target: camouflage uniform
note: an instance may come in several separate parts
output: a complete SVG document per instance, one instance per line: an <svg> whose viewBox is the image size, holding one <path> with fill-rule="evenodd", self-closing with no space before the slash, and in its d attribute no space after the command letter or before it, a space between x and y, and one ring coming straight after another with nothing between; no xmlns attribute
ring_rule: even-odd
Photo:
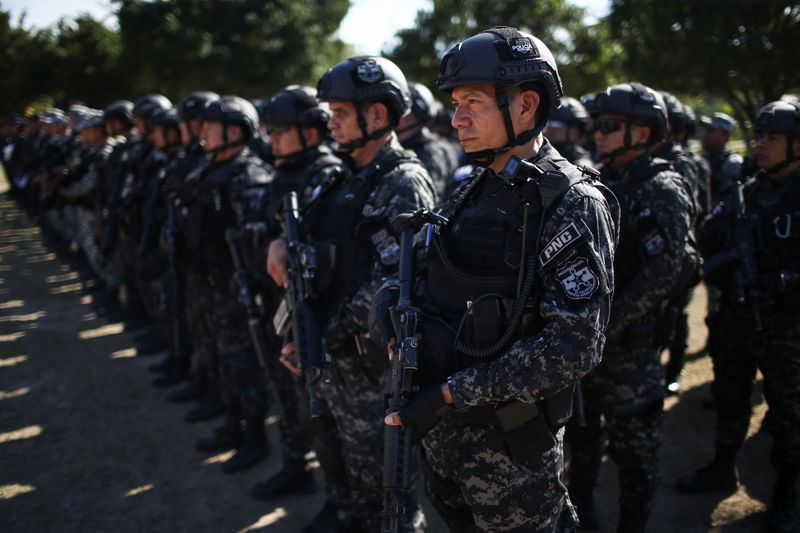
<svg viewBox="0 0 800 533"><path fill-rule="evenodd" d="M203 331L196 349L205 350L200 364L210 366L215 354L222 398L233 416L244 418L251 424L262 424L268 401L265 378L256 356L248 328L245 309L237 297L239 291L232 286L233 265L225 237L226 228L243 228L249 222L257 221L264 210L268 184L274 172L245 148L238 155L221 162L213 161L195 170L187 179L187 186L193 189L194 196L186 206L185 246L196 262L188 284L197 283L191 292L201 298ZM213 337L213 345L208 337L209 332ZM214 373L212 369L207 368L206 372Z"/></svg>
<svg viewBox="0 0 800 533"><path fill-rule="evenodd" d="M350 492L347 501L335 501L341 513L349 516L351 530L375 531L379 528L382 503L383 390L381 384L385 367L383 356L375 360L358 350L355 338L364 336L368 330L368 315L373 295L381 285L385 277L396 272L399 256L398 241L389 223L396 214L433 206L434 194L429 175L412 153L403 149L393 134L371 163L354 174L347 174L326 188L310 206L305 226L320 258L330 257L330 242L335 243L337 262L331 273L331 282L320 288L318 316L324 327L329 350L333 359L330 383L320 385L321 396L335 418L342 445L342 451ZM322 277L319 267L317 279Z"/></svg>
<svg viewBox="0 0 800 533"><path fill-rule="evenodd" d="M76 239L83 253L96 275L104 282L107 287L117 287L120 282L120 276L112 264L107 264L100 251L98 235L98 219L102 182L109 158L116 144L114 139L110 138L103 147L95 151L91 156L87 171L79 180L64 188L64 193L68 200L74 203L78 225L76 235Z"/></svg>
<svg viewBox="0 0 800 533"><path fill-rule="evenodd" d="M800 404L796 398L800 387L800 367L797 355L800 350L800 282L786 284L783 280L800 275L800 172L796 171L775 184L762 174L744 184L745 207L752 228L762 238L756 254L760 284L758 301L738 302L733 264L709 275L708 282L721 290L720 310L708 319L714 324L709 339L709 349L714 365L712 392L717 410L716 445L718 459L733 462L746 437L751 411L750 401L756 368L764 375L765 398L769 406L771 421L766 427L774 439L770 461L778 473L796 478L800 472ZM730 231L732 214L729 201L723 200L704 223L702 233L707 259L732 246ZM757 331L753 317L754 306L759 310L763 331Z"/></svg>
<svg viewBox="0 0 800 533"><path fill-rule="evenodd" d="M573 383L599 363L605 338L602 332L608 319L614 282L612 267L619 214L615 205L611 207L598 183L566 161L546 142L531 162L566 179L563 193L544 215L539 198L532 199L528 225L540 219L544 225L527 227L526 271L535 272L534 293L530 295L524 333L512 345L484 363L464 354L456 363L446 365L444 371L455 405L422 440L426 486L433 503L453 531L550 531L574 527L577 519L561 479L563 468L563 424L569 416ZM474 316L481 316L475 296L499 279L511 280L512 298L523 297L516 294L524 220L522 191L506 187L491 170L477 169L440 210L451 219L434 240L427 254L427 282L422 307L428 315L439 315L455 331L463 319L465 299L473 301ZM505 433L493 416L494 407L533 405L545 413ZM446 287L465 274L482 281L468 294L451 289L438 297L436 286ZM440 350L426 346L424 325L419 370ZM437 264L449 264L447 282L436 281ZM487 410L491 415L488 420L479 420ZM474 332L481 331L477 317ZM448 259L440 259L443 249ZM463 329L469 339L469 327Z"/></svg>
<svg viewBox="0 0 800 533"><path fill-rule="evenodd" d="M663 393L660 357L664 337L658 326L667 301L682 283L682 273L694 266L689 246L693 201L686 193L682 179L666 161L643 154L618 171L605 166L602 179L618 197L622 211L620 241L614 265L615 276L618 281L607 332L608 342L603 353L603 359L596 369L583 380L583 393L586 410L586 426L581 428L573 422L568 429L571 458L569 473L570 493L578 505L589 507L603 452L603 430L608 436L610 456L618 467L620 484L620 531L639 531L644 529L659 479L658 450L662 440L663 418Z"/></svg>
<svg viewBox="0 0 800 533"><path fill-rule="evenodd" d="M727 191L741 179L742 167L744 161L742 157L738 154L729 150L722 149L714 151L704 151L702 155L707 160L710 167L710 206L713 207L725 195Z"/></svg>
<svg viewBox="0 0 800 533"><path fill-rule="evenodd" d="M417 133L401 142L404 148L414 151L430 175L438 198L443 198L448 187L453 178L453 174L459 165L458 159L460 154L458 145L431 131L426 127L422 127Z"/></svg>
<svg viewBox="0 0 800 533"><path fill-rule="evenodd" d="M554 148L566 159L573 164L577 166L583 166L594 167L596 166L592 159L590 152L576 142L566 144L554 144Z"/></svg>

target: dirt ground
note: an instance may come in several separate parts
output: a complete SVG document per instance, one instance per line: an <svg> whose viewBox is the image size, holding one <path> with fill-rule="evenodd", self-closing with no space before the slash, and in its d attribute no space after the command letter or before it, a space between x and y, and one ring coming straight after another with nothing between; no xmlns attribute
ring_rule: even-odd
<svg viewBox="0 0 800 533"><path fill-rule="evenodd" d="M252 485L280 468L279 452L251 471L231 476L223 473L219 464L226 456L206 456L193 451L194 441L208 434L217 421L189 425L182 420L187 407L166 402L164 390L153 388L147 367L158 359L137 357L131 341L132 333L95 315L81 291L78 275L42 246L40 231L6 196L0 196L0 532L192 531L225 532L267 531L282 532L299 531L322 505L322 495L293 498L271 505L252 500L247 494ZM763 530L774 475L767 460L771 438L758 432L764 409L759 388L755 398L750 435L738 462L743 486L730 498L679 495L672 489L675 479L708 461L712 454L714 415L701 404L709 395L711 372L709 357L697 353L705 343L705 292L699 287L691 307L691 353L685 370L683 394L667 401L666 440L661 450L663 478L650 528L651 532L748 531ZM616 523L616 473L612 463L603 464L598 495L604 531L613 531ZM446 530L430 510L431 531ZM270 425L271 438L276 438L274 423Z"/></svg>

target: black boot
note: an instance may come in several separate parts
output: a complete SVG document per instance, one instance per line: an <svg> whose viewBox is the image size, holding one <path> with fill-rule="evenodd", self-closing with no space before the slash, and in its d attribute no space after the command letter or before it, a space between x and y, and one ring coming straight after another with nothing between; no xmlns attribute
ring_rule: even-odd
<svg viewBox="0 0 800 533"><path fill-rule="evenodd" d="M216 417L224 413L224 407L217 394L207 390L198 404L198 405L188 412L185 418L186 422L194 422L208 420Z"/></svg>
<svg viewBox="0 0 800 533"><path fill-rule="evenodd" d="M165 352L170 348L165 341L158 335L154 333L147 333L145 334L139 335L134 338L134 344L137 351L137 355L142 356L153 355Z"/></svg>
<svg viewBox="0 0 800 533"><path fill-rule="evenodd" d="M585 531L595 531L599 530L599 520L594 503L593 494L593 487L576 486L575 484L571 484L569 491L570 499L575 506L579 521L579 529Z"/></svg>
<svg viewBox="0 0 800 533"><path fill-rule="evenodd" d="M649 513L640 509L632 510L634 509L620 509L620 521L617 529L617 533L644 533Z"/></svg>
<svg viewBox="0 0 800 533"><path fill-rule="evenodd" d="M797 473L790 472L788 473L779 473L774 488L771 509L767 524L767 529L768 533L785 533L796 532L800 530L800 520L798 520L797 491Z"/></svg>
<svg viewBox="0 0 800 533"><path fill-rule="evenodd" d="M242 442L233 456L223 464L223 472L230 474L248 469L268 456L269 452L269 448L264 421L264 415L254 417L249 417L246 421Z"/></svg>
<svg viewBox="0 0 800 533"><path fill-rule="evenodd" d="M338 510L335 504L329 499L309 524L302 529L302 533L342 533L346 531L338 516Z"/></svg>
<svg viewBox="0 0 800 533"><path fill-rule="evenodd" d="M738 489L738 477L735 465L736 450L718 448L714 461L709 465L697 470L691 475L680 478L676 483L676 490L681 493L692 494L711 492L721 492L729 495Z"/></svg>
<svg viewBox="0 0 800 533"><path fill-rule="evenodd" d="M215 429L212 436L198 440L195 447L198 452L221 452L236 448L241 445L243 434L239 417L230 415L223 426Z"/></svg>
<svg viewBox="0 0 800 533"><path fill-rule="evenodd" d="M303 495L310 495L316 493L317 486L312 472L305 469L304 465L299 466L289 467L286 466L274 475L266 480L255 485L251 491L251 495L258 500L267 501L288 496Z"/></svg>
<svg viewBox="0 0 800 533"><path fill-rule="evenodd" d="M203 388L201 384L193 381L188 383L183 387L176 390L167 396L168 401L176 403L182 403L194 400L200 398L203 393Z"/></svg>
<svg viewBox="0 0 800 533"><path fill-rule="evenodd" d="M153 381L153 385L160 387L169 386L180 382L189 379L189 363L187 359L170 356L167 359L168 366L166 371L164 371L163 375L157 378Z"/></svg>

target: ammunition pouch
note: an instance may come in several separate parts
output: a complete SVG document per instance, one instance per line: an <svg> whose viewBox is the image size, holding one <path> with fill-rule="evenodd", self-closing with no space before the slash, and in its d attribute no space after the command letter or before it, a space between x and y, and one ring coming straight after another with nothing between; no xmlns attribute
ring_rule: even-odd
<svg viewBox="0 0 800 533"><path fill-rule="evenodd" d="M535 461L544 453L552 448L557 442L555 435L571 416L572 408L573 386L570 386L542 402L530 403L514 400L495 406L483 406L471 408L462 412L456 412L451 415L460 424L493 426L501 432L508 452L513 461L523 464Z"/></svg>

